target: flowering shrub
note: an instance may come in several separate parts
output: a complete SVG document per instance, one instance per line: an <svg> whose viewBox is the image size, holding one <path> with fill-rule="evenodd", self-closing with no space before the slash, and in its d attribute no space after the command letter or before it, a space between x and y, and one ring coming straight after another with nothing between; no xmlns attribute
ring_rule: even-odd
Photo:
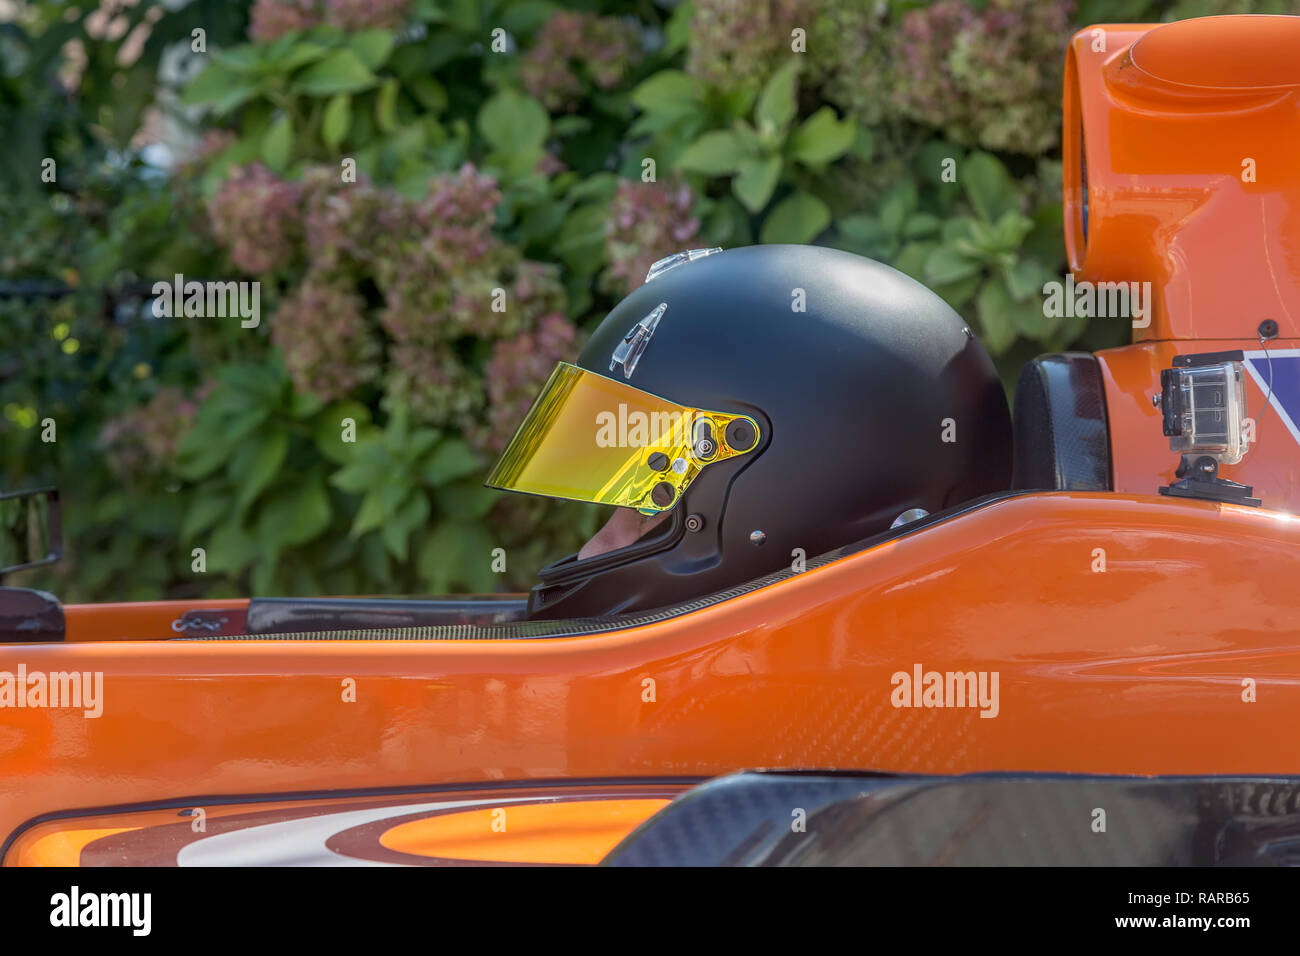
<svg viewBox="0 0 1300 956"><path fill-rule="evenodd" d="M898 35L899 75L893 96L901 115L938 128L955 143L1033 155L1053 147L1059 139L1060 68L1071 31L1070 15L1074 7L1072 0L993 0L980 12L957 0L942 1L910 12L903 18Z"/></svg>
<svg viewBox="0 0 1300 956"><path fill-rule="evenodd" d="M180 4L146 0L99 14L97 6L36 0L0 34L0 122L7 131L7 169L36 171L56 157L58 176L11 175L0 187L0 488L56 484L64 490L67 561L29 577L73 600L263 593L431 593L528 587L540 565L574 550L602 518L596 509L491 492L481 482L557 361L574 359L595 323L662 257L690 247L819 241L882 260L928 283L976 328L1009 377L1034 352L1119 344L1119 324L1044 321L1033 290L1063 270L1058 137L1062 53L1071 33L1084 25L1225 13L1300 13L1300 0L694 0L674 5L595 0L576 12L529 0L442 4L418 0L263 0ZM254 328L217 316L161 318L150 307L154 281L185 279L259 282L262 319ZM161 135L174 163L145 163ZM192 570L193 549L206 550L206 571ZM506 573L493 571L495 548L507 553ZM208 49L190 49L200 27Z"/></svg>
<svg viewBox="0 0 1300 956"><path fill-rule="evenodd" d="M625 294L642 285L650 265L670 251L689 248L699 232L700 220L691 214L695 204L695 195L689 186L682 182L642 183L623 180L618 183L611 205L605 229L605 248L608 267L605 275L609 286L618 294Z"/></svg>
<svg viewBox="0 0 1300 956"><path fill-rule="evenodd" d="M472 441L489 455L498 455L503 451L558 361L573 359L578 351L578 332L572 324L560 313L551 313L540 318L535 331L512 339L503 339L495 345L485 375L489 410L485 426L474 431Z"/></svg>
<svg viewBox="0 0 1300 956"><path fill-rule="evenodd" d="M147 402L107 421L100 431L98 445L103 449L111 470L123 481L136 481L165 473L175 458L180 441L194 423L206 388L196 396L189 396L178 386L162 386Z"/></svg>
<svg viewBox="0 0 1300 956"><path fill-rule="evenodd" d="M618 85L639 58L640 27L611 17L603 17L585 13L560 11L544 22L531 49L524 54L520 63L520 77L524 88L552 111L574 111L588 87L608 90Z"/></svg>
<svg viewBox="0 0 1300 956"><path fill-rule="evenodd" d="M687 71L707 83L717 86L760 85L791 53L791 31L797 27L809 28L815 18L816 4L811 0L697 0L691 22L691 41L686 62Z"/></svg>
<svg viewBox="0 0 1300 956"><path fill-rule="evenodd" d="M324 24L347 30L370 28L398 28L406 22L411 6L411 0L255 0L250 13L249 38L259 42L269 42L291 32L302 31Z"/></svg>
<svg viewBox="0 0 1300 956"><path fill-rule="evenodd" d="M262 166L254 165L243 171L238 171L225 183L209 206L213 233L218 239L229 246L232 260L242 272L254 274L269 272L287 264L293 252L293 231L301 225L296 216L300 200L300 190L297 184L284 182L273 176Z"/></svg>
<svg viewBox="0 0 1300 956"><path fill-rule="evenodd" d="M310 273L281 301L272 330L272 340L281 351L285 365L296 390L326 402L347 396L359 386L372 382L379 372L380 344L366 320L363 298L346 283L322 273Z"/></svg>

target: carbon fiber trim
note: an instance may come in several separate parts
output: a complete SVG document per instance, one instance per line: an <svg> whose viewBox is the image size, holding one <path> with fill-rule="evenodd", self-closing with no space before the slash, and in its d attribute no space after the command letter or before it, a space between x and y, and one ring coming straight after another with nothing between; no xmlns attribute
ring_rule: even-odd
<svg viewBox="0 0 1300 956"><path fill-rule="evenodd" d="M1013 488L1025 489L1099 491L1113 490L1108 421L1104 387L1096 357L1088 353L1064 353L1040 356L1024 365L1016 387L1013 418L1014 434Z"/></svg>
<svg viewBox="0 0 1300 956"><path fill-rule="evenodd" d="M301 633L336 629L371 630L378 628L410 628L432 626L484 625L523 620L526 616L527 600L522 598L475 596L471 597L451 597L441 600L329 598L252 598L247 611L245 628L248 634Z"/></svg>
<svg viewBox="0 0 1300 956"><path fill-rule="evenodd" d="M826 553L808 561L804 572L797 572L788 568L692 601L640 614L566 619L510 622L482 625L433 625L366 629L356 628L341 630L184 637L177 640L212 641L386 640L527 640L578 636L622 630L654 623L706 608L777 583L890 540L906 537L932 525L1029 492L1004 492L977 499L850 545Z"/></svg>
<svg viewBox="0 0 1300 956"><path fill-rule="evenodd" d="M1136 777L1036 774L978 774L948 777L745 772L714 780L687 792L639 827L606 857L606 866L1300 866L1300 780L1294 777Z"/></svg>

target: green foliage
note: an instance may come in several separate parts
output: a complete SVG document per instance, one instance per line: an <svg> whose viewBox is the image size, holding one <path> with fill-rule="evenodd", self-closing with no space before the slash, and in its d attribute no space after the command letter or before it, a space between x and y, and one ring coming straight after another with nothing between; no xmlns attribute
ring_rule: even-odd
<svg viewBox="0 0 1300 956"><path fill-rule="evenodd" d="M94 4L39 1L0 33L0 114L10 175L0 189L0 482L8 488L55 482L65 490L67 565L29 575L72 601L250 593L430 593L527 587L539 565L575 549L603 517L596 509L497 494L480 484L494 447L485 435L517 420L537 373L529 357L558 328L570 358L581 342L558 315L589 331L653 259L689 246L821 242L881 260L933 287L976 328L1008 378L1035 352L1120 343L1121 325L1044 317L1041 286L1064 272L1057 137L1060 55L1070 31L1087 24L1237 12L1298 12L1291 0L1080 0L1069 24L1060 3L1044 4L1005 35L988 35L991 8L1029 9L1021 0L969 0L965 10L908 0L745 5L696 0L676 5L590 0L577 12L543 0L463 0L374 5L365 22L335 22L327 5L295 5L295 23L265 18L275 1L196 0L176 11L146 0L122 12L124 32L89 29ZM263 325L151 316L148 288L179 273L196 278L261 280ZM285 200L268 219L227 203L228 220L251 231L238 255L212 215L215 199L254 163L266 168L259 186ZM205 145L168 170L149 165L136 147L149 109L158 108ZM552 322L543 336L538 314L489 328L462 305L500 284L528 286ZM490 175L490 242L459 218L449 224L489 250L430 258L421 242L444 242L438 217L466 216ZM192 79L163 80L165 58L200 25L208 37ZM338 196L322 188L351 159L364 183L344 222L329 220ZM304 382L329 382L342 360L365 370L322 399ZM78 79L66 87L64 49L74 40L86 55ZM281 308L310 333L284 349ZM790 51L788 14L807 30L808 54ZM461 191L429 192L468 162ZM415 236L398 215L428 215L428 235ZM57 421L58 442L40 440L43 420ZM490 570L495 548L508 555L506 575ZM41 180L45 158L58 160L57 181ZM526 272L529 262L556 265L559 275ZM206 571L193 572L193 548L205 549ZM935 64L919 77L903 67Z"/></svg>
<svg viewBox="0 0 1300 956"><path fill-rule="evenodd" d="M818 197L798 189L799 182L850 151L858 133L852 119L840 119L831 107L823 106L797 125L799 62L793 60L771 75L756 98L750 115L733 117L728 128L709 130L692 139L676 159L676 169L706 178L729 177L732 194L751 215L766 210L783 181L795 189L772 206L763 223L761 237L763 242L810 242L830 224L830 210ZM653 119L644 128L676 132L681 127L703 126L708 120L708 93L699 82L670 69L647 79L633 96ZM653 98L656 91L668 92L670 98L658 102Z"/></svg>

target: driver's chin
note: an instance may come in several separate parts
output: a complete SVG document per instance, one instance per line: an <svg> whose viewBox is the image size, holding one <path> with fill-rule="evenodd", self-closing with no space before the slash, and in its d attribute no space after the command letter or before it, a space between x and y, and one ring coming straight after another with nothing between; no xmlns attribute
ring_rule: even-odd
<svg viewBox="0 0 1300 956"><path fill-rule="evenodd" d="M582 560L622 548L632 544L663 521L670 512L666 511L647 516L632 508L621 507L616 509L609 519L582 547L578 553L578 560Z"/></svg>

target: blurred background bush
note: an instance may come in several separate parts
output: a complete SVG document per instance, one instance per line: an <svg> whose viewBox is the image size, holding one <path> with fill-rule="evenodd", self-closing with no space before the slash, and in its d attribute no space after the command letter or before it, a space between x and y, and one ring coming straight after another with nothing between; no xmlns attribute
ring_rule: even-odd
<svg viewBox="0 0 1300 956"><path fill-rule="evenodd" d="M1061 235L1059 107L1064 45L1081 25L1233 13L1300 12L1300 0L891 0L584 0L216 0L0 2L0 121L6 158L0 189L0 489L56 484L64 491L66 562L27 577L73 601L254 594L436 593L527 588L540 564L574 550L601 518L596 509L491 493L480 482L557 359L575 357L585 335L657 258L688 247L821 242L882 260L932 286L973 323L1008 379L1038 352L1121 344L1123 324L1044 319L1038 290L1066 267ZM154 281L259 280L263 322L252 330L229 318L156 318L150 304ZM206 549L206 573L191 570L194 547ZM344 418L356 421L356 442L339 440ZM506 574L492 571L494 548L505 549Z"/></svg>

